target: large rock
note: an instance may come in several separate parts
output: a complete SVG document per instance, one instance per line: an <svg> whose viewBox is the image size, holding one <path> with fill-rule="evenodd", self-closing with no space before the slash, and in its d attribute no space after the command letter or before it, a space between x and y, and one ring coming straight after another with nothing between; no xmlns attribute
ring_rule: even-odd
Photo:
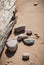
<svg viewBox="0 0 44 65"><path fill-rule="evenodd" d="M18 47L18 43L17 40L11 40L7 42L6 45L8 49L9 51L10 49L10 52L16 51L17 47Z"/></svg>
<svg viewBox="0 0 44 65"><path fill-rule="evenodd" d="M14 33L17 35L18 34L26 32L25 31L25 25L23 24L16 26L15 30L14 28Z"/></svg>
<svg viewBox="0 0 44 65"><path fill-rule="evenodd" d="M34 40L32 39L24 39L24 41L23 41L25 45L26 45L30 46L34 44Z"/></svg>
<svg viewBox="0 0 44 65"><path fill-rule="evenodd" d="M14 12L16 7L15 2L17 0L3 0L5 1L1 0L3 1L1 2L0 1L1 5L2 3L3 2L4 6L2 10L0 10L0 29L4 28L10 21L13 15L13 10Z"/></svg>

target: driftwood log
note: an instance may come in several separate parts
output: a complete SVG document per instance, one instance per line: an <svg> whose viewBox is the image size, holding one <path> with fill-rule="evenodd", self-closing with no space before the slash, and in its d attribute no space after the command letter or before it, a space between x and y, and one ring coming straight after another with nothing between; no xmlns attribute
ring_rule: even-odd
<svg viewBox="0 0 44 65"><path fill-rule="evenodd" d="M13 27L16 23L15 15L16 3L15 5L16 1L17 0L1 0L0 3L1 3L0 6L1 7L0 10L0 57L3 50L5 45L5 44L10 33L13 28ZM9 3L8 4L8 2L9 2ZM3 5L3 6L2 7L2 5Z"/></svg>

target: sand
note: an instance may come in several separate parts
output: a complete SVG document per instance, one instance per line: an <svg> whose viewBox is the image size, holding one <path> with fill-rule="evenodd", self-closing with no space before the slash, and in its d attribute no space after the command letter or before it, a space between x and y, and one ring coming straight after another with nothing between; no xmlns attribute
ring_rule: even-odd
<svg viewBox="0 0 44 65"><path fill-rule="evenodd" d="M19 43L17 51L16 50L15 55L14 53L12 57L7 56L9 57L7 57L6 53L7 55L6 46L5 48L2 55L0 62L0 65L44 65L44 0L36 0L36 2L39 4L36 6L33 5L35 1L35 0L17 0L16 4L17 2L17 14L16 12L17 20L17 24L13 27L16 28L14 27L20 24L25 24L26 26L26 31L28 29L32 29L33 33L32 37L33 37L35 41L34 45L29 47L25 45L21 42L22 43ZM29 61L22 61L22 54L24 53L29 53L30 57ZM12 32L12 33L9 38L9 39L13 39L17 37L13 34L14 28ZM41 37L39 39L35 39L34 37L34 33L36 33ZM9 63L8 64L8 62L9 62Z"/></svg>

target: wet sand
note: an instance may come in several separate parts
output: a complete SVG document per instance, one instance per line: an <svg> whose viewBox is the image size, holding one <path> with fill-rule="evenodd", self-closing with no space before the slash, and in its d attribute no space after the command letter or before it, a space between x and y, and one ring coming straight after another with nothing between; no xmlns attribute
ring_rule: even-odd
<svg viewBox="0 0 44 65"><path fill-rule="evenodd" d="M19 43L17 51L16 50L15 55L14 53L12 57L9 57L8 55L8 58L6 54L8 54L6 50L6 46L4 50L0 61L1 61L0 64L1 65L44 65L44 0L36 0L36 1L38 4L39 5L35 6L33 4L35 1L33 0L17 0L16 4L17 2L17 14L16 12L17 20L17 24L13 27L16 28L14 27L20 24L25 24L26 25L26 29L32 29L33 34L32 37L34 37L34 32L35 33L37 33L40 37L41 38L37 39L34 38L35 42L33 46L29 46L29 47L25 45L21 42L22 43ZM22 61L22 55L24 52L29 53L30 57L29 61ZM9 38L9 39L13 39L17 37L13 34L14 28L12 32L12 33ZM9 62L9 63L6 62L10 61ZM11 61L12 61L12 62L11 63Z"/></svg>

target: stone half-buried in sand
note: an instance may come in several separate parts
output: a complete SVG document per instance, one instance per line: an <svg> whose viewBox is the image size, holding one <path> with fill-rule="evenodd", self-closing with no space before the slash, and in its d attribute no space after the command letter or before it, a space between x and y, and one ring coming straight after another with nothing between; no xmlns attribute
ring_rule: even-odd
<svg viewBox="0 0 44 65"><path fill-rule="evenodd" d="M12 39L14 40L11 40L6 43L7 49L11 52L12 52L16 51L18 47L18 43L16 39Z"/></svg>
<svg viewBox="0 0 44 65"><path fill-rule="evenodd" d="M32 30L28 29L26 32L26 36L27 34L28 36L32 35Z"/></svg>
<svg viewBox="0 0 44 65"><path fill-rule="evenodd" d="M14 34L17 35L25 32L25 25L23 24L19 24L21 25L16 26L14 30Z"/></svg>

